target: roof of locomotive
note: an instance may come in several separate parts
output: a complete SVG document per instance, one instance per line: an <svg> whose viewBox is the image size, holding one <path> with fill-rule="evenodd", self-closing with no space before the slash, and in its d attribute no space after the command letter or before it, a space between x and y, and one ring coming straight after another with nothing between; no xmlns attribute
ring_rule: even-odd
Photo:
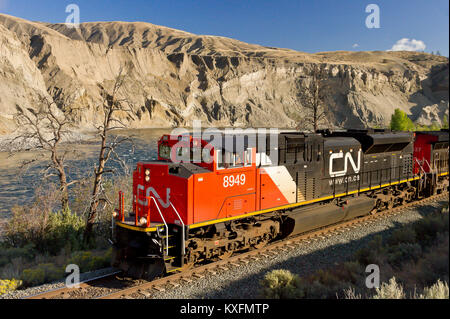
<svg viewBox="0 0 450 319"><path fill-rule="evenodd" d="M433 135L438 137L438 142L442 142L449 141L449 130L447 129L443 129L440 131L415 131L416 135L420 134L427 135Z"/></svg>
<svg viewBox="0 0 450 319"><path fill-rule="evenodd" d="M332 148L341 147L339 148L352 147L361 147L361 144L355 138L351 137L335 137L331 136L333 137L328 137L324 138L324 145L325 149Z"/></svg>

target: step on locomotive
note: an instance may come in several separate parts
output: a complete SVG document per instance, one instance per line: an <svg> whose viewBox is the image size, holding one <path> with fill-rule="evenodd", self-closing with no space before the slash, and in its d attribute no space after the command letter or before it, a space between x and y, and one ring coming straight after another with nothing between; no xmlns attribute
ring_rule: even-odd
<svg viewBox="0 0 450 319"><path fill-rule="evenodd" d="M193 134L163 135L158 142L158 161L139 162L133 174L133 194L119 193L119 208L114 212L113 247L113 266L121 269L126 276L150 280L172 272L183 271L197 263L226 258L235 252L264 246L271 241L391 208L417 199L448 191L449 143L449 130L422 132L394 132L387 130L370 129L364 130L320 131L316 133L284 132L267 134L220 133L209 139L198 137ZM131 203L130 208L125 208L125 202Z"/></svg>

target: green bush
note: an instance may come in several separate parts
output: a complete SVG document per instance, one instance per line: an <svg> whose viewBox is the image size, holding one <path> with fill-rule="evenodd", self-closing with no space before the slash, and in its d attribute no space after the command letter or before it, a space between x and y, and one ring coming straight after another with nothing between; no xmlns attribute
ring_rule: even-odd
<svg viewBox="0 0 450 319"><path fill-rule="evenodd" d="M303 296L302 290L300 289L301 285L301 280L299 276L291 273L287 270L273 270L265 275L264 279L261 282L262 290L262 294L265 298L270 299L285 299L302 298Z"/></svg>
<svg viewBox="0 0 450 319"><path fill-rule="evenodd" d="M72 257L69 259L68 264L75 264L79 266L81 272L86 272L103 268L110 266L111 260L112 249L110 249L103 254L99 256L95 255L89 251L82 251L73 253Z"/></svg>
<svg viewBox="0 0 450 319"><path fill-rule="evenodd" d="M383 251L384 250L383 245L382 237L380 235L376 235L373 240L369 242L367 246L358 250L355 254L355 258L357 262L363 265L366 265L375 263L379 263L379 260L381 255Z"/></svg>
<svg viewBox="0 0 450 319"><path fill-rule="evenodd" d="M416 234L417 241L424 245L430 245L436 238L439 233L443 233L448 232L449 228L449 217L448 213L439 213L437 214L433 214L425 217L414 224L413 228Z"/></svg>
<svg viewBox="0 0 450 319"><path fill-rule="evenodd" d="M71 250L75 250L82 249L82 239L85 223L83 218L73 213L69 210L65 210L57 212L50 212L40 211L34 207L14 207L13 214L6 224L4 238L4 245L8 248L17 247L22 248L34 246L37 252L55 255L65 248Z"/></svg>
<svg viewBox="0 0 450 319"><path fill-rule="evenodd" d="M420 245L416 243L415 244L407 243L401 243L394 246L389 246L387 254L387 259L388 263L394 267L398 268L402 267L400 266L407 261L413 260L414 262L417 261L422 254L422 250Z"/></svg>
<svg viewBox="0 0 450 319"><path fill-rule="evenodd" d="M413 122L409 118L406 113L402 111L399 109L395 109L394 113L391 118L390 126L392 130L399 131L411 131L415 129Z"/></svg>
<svg viewBox="0 0 450 319"><path fill-rule="evenodd" d="M407 226L400 229L394 231L387 240L387 244L393 246L404 243L415 243L416 241L416 234L413 228Z"/></svg>
<svg viewBox="0 0 450 319"><path fill-rule="evenodd" d="M25 260L32 260L35 256L35 248L33 244L29 244L24 247L20 247L18 248L14 247L10 248L6 248L1 247L0 250L0 267L2 267L10 263L13 259L20 258L24 259Z"/></svg>
<svg viewBox="0 0 450 319"><path fill-rule="evenodd" d="M56 265L49 263L40 264L33 268L29 269L25 269L22 274L21 279L25 286L34 286L46 283L55 281L64 278L65 270L61 267L57 267Z"/></svg>

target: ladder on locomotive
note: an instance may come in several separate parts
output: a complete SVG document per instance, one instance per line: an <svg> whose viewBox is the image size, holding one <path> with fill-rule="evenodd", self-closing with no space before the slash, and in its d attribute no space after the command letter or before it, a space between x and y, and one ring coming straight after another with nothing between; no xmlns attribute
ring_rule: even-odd
<svg viewBox="0 0 450 319"><path fill-rule="evenodd" d="M417 194L420 194L423 189L427 187L427 174L421 163L415 157L415 160L419 167L419 176L420 176L418 184ZM431 172L431 167L430 170Z"/></svg>
<svg viewBox="0 0 450 319"><path fill-rule="evenodd" d="M181 234L179 234L181 241L181 250L179 243L177 243L178 236L175 236L175 231L169 232L169 226L166 221L157 202L153 196L147 197L148 205L150 205L150 201L152 198L164 224L164 229L162 232L158 226L157 229L158 236L162 239L162 246L163 258L166 265L166 271L167 273L175 271L179 269L183 266L185 251L186 237L185 233L186 229L185 225L178 212L174 205L170 202L170 206L173 210L178 218L181 228ZM179 258L180 267L174 266L172 262L177 259Z"/></svg>

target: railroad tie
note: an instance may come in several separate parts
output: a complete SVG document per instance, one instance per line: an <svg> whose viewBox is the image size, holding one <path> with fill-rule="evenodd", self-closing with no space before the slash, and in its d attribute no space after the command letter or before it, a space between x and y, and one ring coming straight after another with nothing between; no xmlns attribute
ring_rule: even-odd
<svg viewBox="0 0 450 319"><path fill-rule="evenodd" d="M158 286L154 286L151 288L160 292L164 292L165 290L165 288Z"/></svg>
<svg viewBox="0 0 450 319"><path fill-rule="evenodd" d="M220 269L222 270L227 271L230 270L228 269L230 268L224 265L220 265L216 267Z"/></svg>
<svg viewBox="0 0 450 319"><path fill-rule="evenodd" d="M139 294L140 294L147 298L151 297L151 293L145 290L141 290L140 292L139 290Z"/></svg>
<svg viewBox="0 0 450 319"><path fill-rule="evenodd" d="M61 295L62 299L70 299L71 297L69 293L62 293Z"/></svg>
<svg viewBox="0 0 450 319"><path fill-rule="evenodd" d="M193 281L191 279L184 277L182 277L179 279L188 283L191 283Z"/></svg>
<svg viewBox="0 0 450 319"><path fill-rule="evenodd" d="M228 262L228 264L236 267L242 266L240 264L233 262Z"/></svg>
<svg viewBox="0 0 450 319"><path fill-rule="evenodd" d="M203 274L195 273L193 274L192 275L192 276L197 278L200 279L204 278L205 276Z"/></svg>

